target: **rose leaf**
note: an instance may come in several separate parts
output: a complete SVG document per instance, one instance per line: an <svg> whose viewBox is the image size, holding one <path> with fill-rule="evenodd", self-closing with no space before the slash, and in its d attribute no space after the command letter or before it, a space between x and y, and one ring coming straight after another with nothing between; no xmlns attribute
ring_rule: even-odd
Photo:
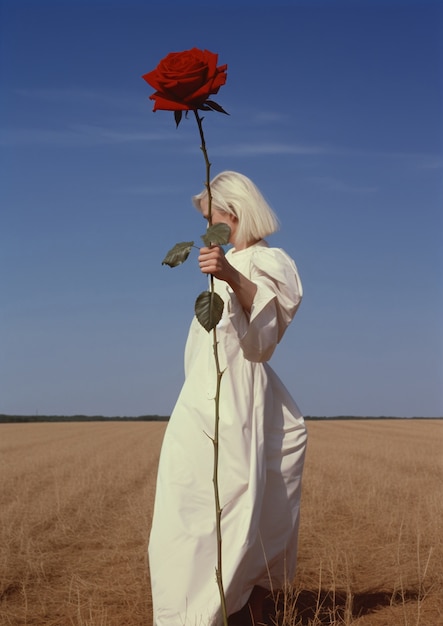
<svg viewBox="0 0 443 626"><path fill-rule="evenodd" d="M216 292L212 293L208 291L204 291L198 296L195 303L195 313L199 322L205 329L208 332L216 327L222 316L224 305L223 299Z"/></svg>
<svg viewBox="0 0 443 626"><path fill-rule="evenodd" d="M190 242L184 242L178 243L171 249L169 251L162 262L162 265L167 265L172 268L177 266L183 263L188 258L190 251L194 244L193 240Z"/></svg>
<svg viewBox="0 0 443 626"><path fill-rule="evenodd" d="M229 241L231 230L227 224L223 223L219 223L209 226L205 234L201 236L203 241L208 248L211 244L222 245L226 245Z"/></svg>

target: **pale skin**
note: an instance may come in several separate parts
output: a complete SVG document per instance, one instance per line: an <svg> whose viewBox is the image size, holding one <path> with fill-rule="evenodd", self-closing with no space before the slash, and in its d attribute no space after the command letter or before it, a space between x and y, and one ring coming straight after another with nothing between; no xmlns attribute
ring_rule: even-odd
<svg viewBox="0 0 443 626"><path fill-rule="evenodd" d="M226 259L223 249L219 246L201 248L198 260L201 271L206 274L211 274L218 279L227 282L236 295L239 302L246 312L250 313L257 290L257 286L245 276L232 266ZM236 235L238 224L238 218L228 213L212 208L211 212L212 224L225 223L231 228L230 242L234 247L235 251L242 250L257 242L236 243ZM261 587L255 586L248 601L248 605L253 623L258 626L263 620L263 604L268 591ZM205 197L200 204L202 214L207 220L208 214L208 201Z"/></svg>

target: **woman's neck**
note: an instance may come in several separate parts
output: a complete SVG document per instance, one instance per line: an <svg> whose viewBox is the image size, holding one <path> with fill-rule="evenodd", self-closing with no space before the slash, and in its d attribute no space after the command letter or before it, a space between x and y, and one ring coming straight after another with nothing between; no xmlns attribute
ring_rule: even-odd
<svg viewBox="0 0 443 626"><path fill-rule="evenodd" d="M238 244L234 244L234 252L235 252L247 249L249 247L256 244L257 243L262 240L253 240L249 242L245 242Z"/></svg>

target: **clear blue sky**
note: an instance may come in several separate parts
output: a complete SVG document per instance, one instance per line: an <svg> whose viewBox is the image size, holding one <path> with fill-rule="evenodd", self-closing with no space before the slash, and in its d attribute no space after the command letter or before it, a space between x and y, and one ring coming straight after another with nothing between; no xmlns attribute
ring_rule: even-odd
<svg viewBox="0 0 443 626"><path fill-rule="evenodd" d="M204 168L195 121L190 117L176 130L171 112L152 112L151 89L140 77L169 52L199 47L219 53L219 63L228 63L228 80L215 99L231 114L207 113L204 125L213 174L225 169L241 170L258 184L280 217L281 229L268 243L286 249L296 261L306 290L303 304L271 362L306 415L354 415L443 416L442 3L419 2L199 2L60 2L0 0L0 413L117 415L170 414L183 380L183 349L196 295L207 287L193 255L186 264L173 270L160 264L166 252L176 241L198 239L205 226L189 200L203 186Z"/></svg>

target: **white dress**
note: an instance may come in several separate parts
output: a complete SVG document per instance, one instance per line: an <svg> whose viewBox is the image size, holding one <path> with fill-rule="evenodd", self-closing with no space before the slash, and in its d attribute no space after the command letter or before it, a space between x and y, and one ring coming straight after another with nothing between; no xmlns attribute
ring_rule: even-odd
<svg viewBox="0 0 443 626"><path fill-rule="evenodd" d="M246 603L254 585L276 590L292 580L295 570L302 473L307 436L303 417L288 391L267 363L299 306L302 296L302 288L295 264L283 250L269 247L264 240L243 250L228 250L227 257L230 263L258 286L250 315L245 313L232 290L225 282L215 281L217 291L225 302L223 316L217 327L220 367L224 372L221 383L219 483L222 512L223 579L228 615L240 610ZM214 431L216 373L213 349L213 333L205 331L194 317L190 329L185 351L185 381L165 433L159 464L154 514L149 546L149 557L155 626L217 626L222 623L219 592L215 576L217 561L216 522L213 485L213 445L209 437Z"/></svg>

